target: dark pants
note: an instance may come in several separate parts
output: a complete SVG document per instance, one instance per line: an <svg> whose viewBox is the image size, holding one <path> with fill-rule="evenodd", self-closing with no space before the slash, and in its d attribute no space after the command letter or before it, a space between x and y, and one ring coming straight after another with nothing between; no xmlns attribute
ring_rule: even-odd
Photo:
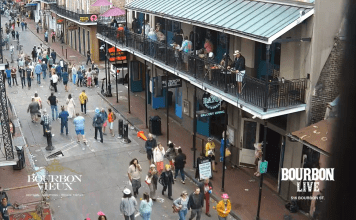
<svg viewBox="0 0 356 220"><path fill-rule="evenodd" d="M132 216L124 216L125 218L125 220L135 220L135 214L130 215Z"/></svg>
<svg viewBox="0 0 356 220"><path fill-rule="evenodd" d="M14 86L16 81L16 85L18 85L17 80L17 78L16 77L14 77L13 76L12 81L13 84Z"/></svg>
<svg viewBox="0 0 356 220"><path fill-rule="evenodd" d="M57 91L57 83L53 83L53 86L56 93Z"/></svg>
<svg viewBox="0 0 356 220"><path fill-rule="evenodd" d="M48 37L45 37L45 40L48 44Z"/></svg>
<svg viewBox="0 0 356 220"><path fill-rule="evenodd" d="M172 183L169 184L164 186L162 192L165 192L168 186L168 197L172 197Z"/></svg>
<svg viewBox="0 0 356 220"><path fill-rule="evenodd" d="M63 129L65 126L66 130L66 134L68 134L68 122L64 122L66 123L61 123L61 134L63 134Z"/></svg>
<svg viewBox="0 0 356 220"><path fill-rule="evenodd" d="M43 128L43 135L46 136L46 129L49 130L49 125L47 124L46 126L44 123Z"/></svg>
<svg viewBox="0 0 356 220"><path fill-rule="evenodd" d="M81 112L83 112L83 108L84 108L84 112L86 115L86 103L82 104L81 105Z"/></svg>
<svg viewBox="0 0 356 220"><path fill-rule="evenodd" d="M31 87L31 78L27 78L28 86L29 87Z"/></svg>
<svg viewBox="0 0 356 220"><path fill-rule="evenodd" d="M9 78L11 77L7 78L9 86L11 86L11 78Z"/></svg>
<svg viewBox="0 0 356 220"><path fill-rule="evenodd" d="M22 77L21 79L22 89L25 85L26 87L26 81L25 77Z"/></svg>
<svg viewBox="0 0 356 220"><path fill-rule="evenodd" d="M99 130L101 141L102 142L103 142L103 138L102 127L95 127L95 137L94 137L97 141L97 133Z"/></svg>
<svg viewBox="0 0 356 220"><path fill-rule="evenodd" d="M90 57L87 57L87 60L86 65L88 65L88 61L90 64L92 61Z"/></svg>
<svg viewBox="0 0 356 220"><path fill-rule="evenodd" d="M94 82L97 87L98 85L98 78L94 77Z"/></svg>
<svg viewBox="0 0 356 220"><path fill-rule="evenodd" d="M174 178L176 179L178 175L178 174L180 170L182 180L183 180L184 182L185 178L184 168L175 168L175 177Z"/></svg>
<svg viewBox="0 0 356 220"><path fill-rule="evenodd" d="M196 218L196 220L200 220L201 218L202 209L201 208L199 209L191 209L191 217L188 219L192 219L196 217L194 216L198 216Z"/></svg>
<svg viewBox="0 0 356 220"><path fill-rule="evenodd" d="M78 78L78 85L81 86L82 86L82 84L83 78Z"/></svg>
<svg viewBox="0 0 356 220"><path fill-rule="evenodd" d="M53 36L52 39L52 43L55 42L55 36Z"/></svg>

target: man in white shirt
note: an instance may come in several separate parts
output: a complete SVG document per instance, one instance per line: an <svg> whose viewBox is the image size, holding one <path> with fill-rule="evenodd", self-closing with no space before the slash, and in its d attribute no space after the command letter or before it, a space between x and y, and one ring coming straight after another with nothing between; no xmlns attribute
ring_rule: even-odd
<svg viewBox="0 0 356 220"><path fill-rule="evenodd" d="M58 75L55 73L53 73L52 77L52 81L55 92L57 92L57 87L58 79Z"/></svg>
<svg viewBox="0 0 356 220"><path fill-rule="evenodd" d="M145 35L147 38L149 31L150 33L150 28L149 21L146 21L146 24L142 26L142 35L146 34Z"/></svg>

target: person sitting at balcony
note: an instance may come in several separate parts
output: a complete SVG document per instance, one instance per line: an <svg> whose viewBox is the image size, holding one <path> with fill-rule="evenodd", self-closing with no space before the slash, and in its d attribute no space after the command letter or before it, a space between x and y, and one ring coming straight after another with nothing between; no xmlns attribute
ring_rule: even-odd
<svg viewBox="0 0 356 220"><path fill-rule="evenodd" d="M166 37L161 31L161 27L160 23L157 23L156 25L156 29L155 31L157 35L158 41L162 43L165 43Z"/></svg>
<svg viewBox="0 0 356 220"><path fill-rule="evenodd" d="M205 39L204 48L204 54L209 54L207 53L213 52L214 48L214 47L211 41L207 38Z"/></svg>
<svg viewBox="0 0 356 220"><path fill-rule="evenodd" d="M172 40L174 40L172 41L178 44L178 45L182 45L183 39L183 30L181 29L176 33L175 34L175 35Z"/></svg>
<svg viewBox="0 0 356 220"><path fill-rule="evenodd" d="M180 51L183 51L184 52L183 57L183 62L185 63L186 71L188 71L188 66L189 54L192 50L192 42L188 40L188 36L186 36L185 35L184 40L180 49Z"/></svg>
<svg viewBox="0 0 356 220"><path fill-rule="evenodd" d="M146 21L146 24L142 26L142 33L141 34L146 36L147 38L148 36L148 35L151 29L150 24L149 26L149 21Z"/></svg>
<svg viewBox="0 0 356 220"><path fill-rule="evenodd" d="M241 54L239 50L236 50L234 54L234 60L233 65L232 65L236 74L236 80L238 84L238 90L239 94L241 93L242 89L242 81L245 74L245 59ZM230 69L229 65L228 68L229 69Z"/></svg>
<svg viewBox="0 0 356 220"><path fill-rule="evenodd" d="M121 44L122 42L123 44L124 38L124 29L123 24L119 24L119 26L117 30L117 38Z"/></svg>

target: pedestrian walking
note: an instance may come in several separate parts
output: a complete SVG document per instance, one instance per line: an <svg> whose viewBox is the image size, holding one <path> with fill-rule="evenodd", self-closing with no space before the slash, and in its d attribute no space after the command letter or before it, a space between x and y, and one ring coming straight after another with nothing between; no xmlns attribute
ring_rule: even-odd
<svg viewBox="0 0 356 220"><path fill-rule="evenodd" d="M13 68L11 70L12 83L14 86L16 81L16 86L18 86L16 74L16 70L17 69Z"/></svg>
<svg viewBox="0 0 356 220"><path fill-rule="evenodd" d="M62 76L62 70L61 66L57 64L55 68L55 71L57 75L59 80L61 80Z"/></svg>
<svg viewBox="0 0 356 220"><path fill-rule="evenodd" d="M58 76L54 71L52 74L52 80L51 78L52 84L52 85L54 88L55 92L57 92L57 85L59 77Z"/></svg>
<svg viewBox="0 0 356 220"><path fill-rule="evenodd" d="M137 206L137 202L135 198L136 197L133 197L130 190L126 188L123 192L124 194L120 204L120 212L124 215L125 219L126 220L135 220L135 207Z"/></svg>
<svg viewBox="0 0 356 220"><path fill-rule="evenodd" d="M26 73L25 69L21 68L19 70L21 81L22 88L24 88L25 85L26 87Z"/></svg>
<svg viewBox="0 0 356 220"><path fill-rule="evenodd" d="M69 114L69 118L71 118L75 116L75 104L74 99L73 99L71 94L69 94L67 99L66 102L67 106L67 110Z"/></svg>
<svg viewBox="0 0 356 220"><path fill-rule="evenodd" d="M178 154L175 159L175 174L174 179L175 181L177 177L179 172L181 173L181 177L182 179L181 181L184 185L185 183L185 173L184 169L186 162L186 155L183 153L181 148L179 146L178 153Z"/></svg>
<svg viewBox="0 0 356 220"><path fill-rule="evenodd" d="M151 198L150 197L146 191L143 195L143 198L140 204L140 206L139 211L141 215L143 220L149 220L152 218L150 218L152 210L153 203Z"/></svg>
<svg viewBox="0 0 356 220"><path fill-rule="evenodd" d="M191 220L195 218L196 216L196 220L200 220L201 218L202 208L204 204L204 200L202 195L200 192L200 188L198 187L196 187L195 191L189 196L188 209L189 210L191 210L191 215L189 219Z"/></svg>
<svg viewBox="0 0 356 220"><path fill-rule="evenodd" d="M44 108L43 113L41 116L41 124L43 127L43 135L44 137L48 136L46 134L48 130L50 130L51 121L50 117L47 113L47 110L45 109Z"/></svg>
<svg viewBox="0 0 356 220"><path fill-rule="evenodd" d="M31 68L27 65L26 70L26 74L28 86L28 89L32 88L31 87L31 81L33 77L33 73Z"/></svg>
<svg viewBox="0 0 356 220"><path fill-rule="evenodd" d="M2 190L4 189L0 186L0 200L1 202L3 198L6 198L8 201L8 197L6 192Z"/></svg>
<svg viewBox="0 0 356 220"><path fill-rule="evenodd" d="M42 109L42 101L40 97L39 98L37 91L34 95L35 100L39 105L40 109Z"/></svg>
<svg viewBox="0 0 356 220"><path fill-rule="evenodd" d="M228 194L223 194L222 196L222 200L217 204L216 208L218 215L219 220L227 220L227 217L231 211L231 202L230 202Z"/></svg>
<svg viewBox="0 0 356 220"><path fill-rule="evenodd" d="M209 136L208 141L205 147L205 156L209 158L211 161L212 168L213 172L217 172L217 170L215 168L215 143L214 143L212 138L210 137Z"/></svg>
<svg viewBox="0 0 356 220"><path fill-rule="evenodd" d="M39 24L37 22L36 27L37 35L39 32Z"/></svg>
<svg viewBox="0 0 356 220"><path fill-rule="evenodd" d="M69 78L67 70L66 72L65 70L62 74L62 78L66 93L67 91L68 93L68 82Z"/></svg>
<svg viewBox="0 0 356 220"><path fill-rule="evenodd" d="M11 87L11 71L9 67L7 67L6 70L5 70L8 83L9 87Z"/></svg>
<svg viewBox="0 0 356 220"><path fill-rule="evenodd" d="M31 119L34 124L37 120L37 116L39 112L40 108L39 104L35 101L35 98L32 98L32 102L29 105L27 111L28 112L31 114Z"/></svg>
<svg viewBox="0 0 356 220"><path fill-rule="evenodd" d="M179 217L179 220L185 220L188 210L188 206L189 200L188 193L185 191L183 191L178 199L176 199L173 203L176 208L179 209L178 213Z"/></svg>
<svg viewBox="0 0 356 220"><path fill-rule="evenodd" d="M0 206L0 210L1 216L3 220L10 220L9 211L8 213L8 208L11 207L13 208L14 206L10 203L8 202L7 198L3 198L1 201Z"/></svg>
<svg viewBox="0 0 356 220"><path fill-rule="evenodd" d="M52 57L53 61L53 63L56 63L56 57L57 55L55 51L54 50L53 48L52 51L50 55Z"/></svg>
<svg viewBox="0 0 356 220"><path fill-rule="evenodd" d="M41 76L42 68L40 63L38 61L35 67L34 71L37 76L37 83L40 84L41 84Z"/></svg>
<svg viewBox="0 0 356 220"><path fill-rule="evenodd" d="M22 31L24 31L24 27L25 25L23 20L21 23Z"/></svg>
<svg viewBox="0 0 356 220"><path fill-rule="evenodd" d="M20 22L19 17L18 19L17 17L17 22L19 28Z"/></svg>
<svg viewBox="0 0 356 220"><path fill-rule="evenodd" d="M46 78L47 64L46 65L45 61L43 61L41 67L42 72L43 76L43 80L44 79Z"/></svg>
<svg viewBox="0 0 356 220"><path fill-rule="evenodd" d="M107 122L108 118L108 115L104 108L102 108L101 111L101 113L103 117L104 122L103 125L103 135L106 135L105 130L108 124L108 120Z"/></svg>
<svg viewBox="0 0 356 220"><path fill-rule="evenodd" d="M162 195L164 195L164 193L167 189L168 187L168 198L171 200L173 200L172 195L172 184L174 184L173 174L171 170L171 166L168 164L166 164L165 167L165 171L163 172L162 173L159 180L159 183L163 186Z"/></svg>
<svg viewBox="0 0 356 220"><path fill-rule="evenodd" d="M53 63L53 58L50 56L49 55L48 61L47 61L49 69L52 69Z"/></svg>
<svg viewBox="0 0 356 220"><path fill-rule="evenodd" d="M69 113L66 111L65 110L64 106L61 106L61 112L60 112L58 117L61 119L61 134L64 134L63 131L64 126L66 129L66 135L68 135L68 119Z"/></svg>
<svg viewBox="0 0 356 220"><path fill-rule="evenodd" d="M51 33L52 43L56 42L55 41L55 35L56 37L55 32L53 29Z"/></svg>
<svg viewBox="0 0 356 220"><path fill-rule="evenodd" d="M82 136L83 143L87 143L86 139L85 138L85 131L84 133L85 125L85 118L79 115L79 113L76 113L76 117L74 118L73 123L75 125L75 129L77 137L77 142L80 143L80 136Z"/></svg>
<svg viewBox="0 0 356 220"><path fill-rule="evenodd" d="M156 140L154 139L152 134L150 132L148 135L148 139L145 143L145 147L147 155L147 159L149 160L149 165L151 164L151 160L153 157L153 151L157 144Z"/></svg>
<svg viewBox="0 0 356 220"><path fill-rule="evenodd" d="M93 119L93 124L92 122L94 129L95 127L95 134L94 139L97 140L97 132L99 132L101 140L100 141L102 144L103 142L103 138L102 127L104 122L103 117L103 116L100 111L99 108L96 108L95 111L95 115Z"/></svg>
<svg viewBox="0 0 356 220"><path fill-rule="evenodd" d="M15 36L16 36L16 40L19 41L19 34L17 30Z"/></svg>
<svg viewBox="0 0 356 220"><path fill-rule="evenodd" d="M145 181L148 186L150 190L150 196L154 202L155 200L156 202L156 194L158 178L157 171L154 164L151 164L147 175Z"/></svg>
<svg viewBox="0 0 356 220"><path fill-rule="evenodd" d="M72 81L74 85L76 85L77 73L77 69L75 64L73 64L72 69Z"/></svg>
<svg viewBox="0 0 356 220"><path fill-rule="evenodd" d="M203 197L205 200L205 204L206 208L205 213L207 216L211 217L210 212L209 214L210 202L210 194L212 193L213 187L213 186L210 180L208 178L206 179L205 179L203 183L199 183L200 191L202 193Z"/></svg>
<svg viewBox="0 0 356 220"><path fill-rule="evenodd" d="M130 161L130 162L128 170L128 176L131 183L134 195L134 197L137 197L139 188L141 187L141 174L142 170L141 166L136 158L135 158Z"/></svg>
<svg viewBox="0 0 356 220"><path fill-rule="evenodd" d="M81 105L81 110L82 114L84 112L85 115L86 113L86 105L88 101L88 98L86 94L85 95L85 90L82 90L82 92L79 96L79 100Z"/></svg>
<svg viewBox="0 0 356 220"><path fill-rule="evenodd" d="M161 143L158 143L156 148L154 148L153 152L153 156L154 162L156 166L157 170L160 176L164 168L164 158L165 152L164 148Z"/></svg>
<svg viewBox="0 0 356 220"><path fill-rule="evenodd" d="M169 164L173 167L171 168L174 169L174 162L175 158L177 155L177 153L174 147L174 144L170 141L169 140L168 147L168 148L166 152L165 157L169 160Z"/></svg>
<svg viewBox="0 0 356 220"><path fill-rule="evenodd" d="M27 30L27 22L24 22L25 30Z"/></svg>
<svg viewBox="0 0 356 220"><path fill-rule="evenodd" d="M11 32L12 36L12 38L14 41L16 36L15 35L15 30L13 28Z"/></svg>
<svg viewBox="0 0 356 220"><path fill-rule="evenodd" d="M37 56L38 60L42 60L42 46L38 47L36 51L37 51ZM41 43L40 45L42 45Z"/></svg>
<svg viewBox="0 0 356 220"><path fill-rule="evenodd" d="M110 132L110 133L112 136L113 138L115 135L113 130L114 126L114 123L116 119L116 115L115 114L110 107L108 110L109 114L108 115L108 124Z"/></svg>
<svg viewBox="0 0 356 220"><path fill-rule="evenodd" d="M48 43L48 30L46 30L44 34L44 38L46 43Z"/></svg>
<svg viewBox="0 0 356 220"><path fill-rule="evenodd" d="M56 97L56 95L55 97L53 92L52 91L51 96L49 96L47 101L48 103L51 107L52 115L52 119L53 121L58 119L58 110L57 106L58 100ZM54 113L55 111L55 115Z"/></svg>
<svg viewBox="0 0 356 220"><path fill-rule="evenodd" d="M35 61L37 60L37 50L34 48L31 53L32 55L32 60Z"/></svg>
<svg viewBox="0 0 356 220"><path fill-rule="evenodd" d="M92 78L92 73L91 68L89 68L86 74L87 76L87 87L93 87L91 86Z"/></svg>
<svg viewBox="0 0 356 220"><path fill-rule="evenodd" d="M77 86L78 86L82 87L82 83L84 76L83 75L82 68L79 68L77 72L78 80Z"/></svg>
<svg viewBox="0 0 356 220"><path fill-rule="evenodd" d="M91 54L89 50L87 52L87 58L86 65L88 65L88 61L90 64L92 62L91 58Z"/></svg>

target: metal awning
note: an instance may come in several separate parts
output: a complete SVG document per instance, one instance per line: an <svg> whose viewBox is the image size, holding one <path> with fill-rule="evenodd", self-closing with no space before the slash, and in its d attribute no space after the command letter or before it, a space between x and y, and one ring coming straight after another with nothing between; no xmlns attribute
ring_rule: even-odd
<svg viewBox="0 0 356 220"><path fill-rule="evenodd" d="M264 0L258 0L254 1L248 0L221 0L217 1L211 0L203 0L199 1L191 0L135 0L125 6L128 9L144 13L152 14L166 18L227 33L267 44L271 44L276 39L309 17L314 14L314 4L301 2L293 2L289 3L283 2Z"/></svg>
<svg viewBox="0 0 356 220"><path fill-rule="evenodd" d="M332 134L332 129L336 119L330 119L328 120L323 120L317 123L311 125L300 130L299 130L286 135L294 140L299 142L316 151L324 155L329 156L330 156L331 152Z"/></svg>

